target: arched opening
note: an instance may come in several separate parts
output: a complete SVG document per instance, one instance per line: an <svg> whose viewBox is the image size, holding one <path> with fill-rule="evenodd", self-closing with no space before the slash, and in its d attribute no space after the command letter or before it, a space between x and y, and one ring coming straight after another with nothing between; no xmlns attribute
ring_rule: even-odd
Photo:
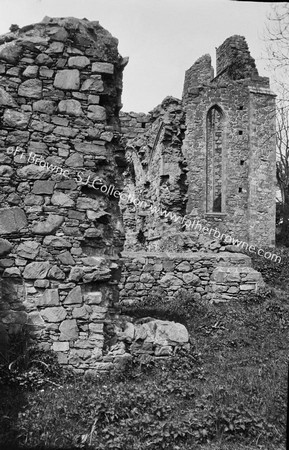
<svg viewBox="0 0 289 450"><path fill-rule="evenodd" d="M223 206L224 202L223 195L223 152L224 120L224 116L220 106L215 105L208 111L206 123L207 134L206 139L206 211L209 213L219 213L223 212Z"/></svg>

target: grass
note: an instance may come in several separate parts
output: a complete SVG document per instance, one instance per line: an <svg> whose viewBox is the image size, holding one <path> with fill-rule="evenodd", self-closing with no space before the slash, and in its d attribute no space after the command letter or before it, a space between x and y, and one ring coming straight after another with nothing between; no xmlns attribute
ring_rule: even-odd
<svg viewBox="0 0 289 450"><path fill-rule="evenodd" d="M134 361L123 374L116 373L89 381L75 375L69 375L61 371L49 356L32 356L35 361L41 357L50 366L29 364L29 360L15 371L14 378L2 370L0 434L0 448L51 449L107 449L136 450L153 449L182 450L280 450L285 448L285 438L287 373L289 330L289 304L286 290L286 266L276 276L276 268L268 266L267 261L264 273L271 274L278 289L267 289L260 294L227 304L213 305L193 302L188 298L181 298L176 311L186 322L192 339L191 352L185 355L177 355L172 359L155 361L148 357L140 361ZM161 304L159 299L147 299L139 309L154 311L156 316L163 316L166 309L171 318L176 312L175 306L167 303Z"/></svg>

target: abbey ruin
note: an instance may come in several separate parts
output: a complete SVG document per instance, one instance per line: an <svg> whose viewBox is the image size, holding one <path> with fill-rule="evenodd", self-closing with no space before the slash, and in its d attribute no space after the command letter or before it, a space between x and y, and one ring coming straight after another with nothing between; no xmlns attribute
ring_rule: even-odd
<svg viewBox="0 0 289 450"><path fill-rule="evenodd" d="M132 323L122 320L120 303L132 303L154 293L173 300L181 289L199 301L228 301L248 292L255 292L263 283L261 275L252 269L250 258L219 238L222 234L241 240L254 247L273 245L275 232L275 96L270 90L268 78L260 77L244 37L231 36L217 50L217 71L215 77L209 55L202 56L186 73L182 101L169 96L149 114L121 112L122 73L129 59L119 56L116 39L96 22L71 18L46 18L41 23L14 29L0 38L0 180L1 192L0 227L1 287L0 320L10 335L28 327L43 349L56 351L59 362L81 372L92 370L107 370L131 353L144 351L140 329ZM185 345L188 338L179 335L177 340L171 335L157 341L156 347L145 345L152 354L161 355L161 346ZM120 344L115 352L107 343L107 336Z"/></svg>

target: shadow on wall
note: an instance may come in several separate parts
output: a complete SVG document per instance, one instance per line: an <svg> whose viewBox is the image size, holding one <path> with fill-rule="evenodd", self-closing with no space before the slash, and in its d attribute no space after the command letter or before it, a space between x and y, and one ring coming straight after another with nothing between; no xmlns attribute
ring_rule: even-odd
<svg viewBox="0 0 289 450"><path fill-rule="evenodd" d="M22 411L27 403L26 396L22 389L17 384L12 382L12 368L27 355L28 346L31 339L31 331L26 323L26 314L23 303L21 301L21 294L18 298L19 292L23 291L23 284L21 279L15 278L0 278L0 381L0 446L1 450L18 448L19 430L17 424L19 411Z"/></svg>

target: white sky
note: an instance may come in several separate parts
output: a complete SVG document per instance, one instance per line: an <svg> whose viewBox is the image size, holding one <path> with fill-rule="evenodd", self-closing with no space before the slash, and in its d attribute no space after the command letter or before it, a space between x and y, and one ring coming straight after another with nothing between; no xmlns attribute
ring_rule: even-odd
<svg viewBox="0 0 289 450"><path fill-rule="evenodd" d="M0 35L8 32L11 24L22 26L41 21L45 15L52 17L60 17L71 16L99 21L101 25L119 39L119 49L121 56L130 56L130 61L124 71L123 111L147 112L156 106L169 94L181 98L185 71L203 54L209 53L215 62L215 49L229 36L239 34L246 37L252 56L255 58L260 75L269 76L265 69L266 63L261 59L265 54L265 44L262 37L268 13L271 8L270 3L240 2L225 0L0 0Z"/></svg>

